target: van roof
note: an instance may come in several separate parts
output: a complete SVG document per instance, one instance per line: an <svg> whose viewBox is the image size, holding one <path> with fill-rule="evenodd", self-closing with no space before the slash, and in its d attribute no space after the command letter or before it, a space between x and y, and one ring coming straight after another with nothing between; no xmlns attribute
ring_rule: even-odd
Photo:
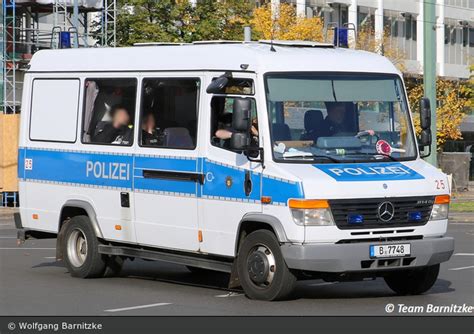
<svg viewBox="0 0 474 334"><path fill-rule="evenodd" d="M30 63L30 71L41 72L78 72L147 71L206 70L215 71L242 71L241 65L248 65L247 71L262 73L267 72L304 71L391 73L400 73L388 59L377 54L364 51L341 48L336 48L331 45L312 42L290 41L273 41L273 52L269 41L250 42L230 41L205 41L190 44L146 43L131 47L62 49L58 50L41 50L34 55Z"/></svg>

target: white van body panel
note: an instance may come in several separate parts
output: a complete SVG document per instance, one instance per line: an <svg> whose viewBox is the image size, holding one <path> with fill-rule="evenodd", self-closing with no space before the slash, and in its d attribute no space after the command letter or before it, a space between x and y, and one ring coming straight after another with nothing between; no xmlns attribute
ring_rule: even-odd
<svg viewBox="0 0 474 334"><path fill-rule="evenodd" d="M22 120L20 133L19 168L22 226L26 229L57 233L61 222L61 210L69 200L81 200L93 208L104 240L195 253L234 257L237 249L239 228L249 214L258 222L270 224L282 245L334 244L342 240L366 238L417 237L429 238L442 237L446 232L448 220L429 221L422 226L357 229L358 235L352 229L341 229L336 226L302 226L295 223L288 204L289 199L320 199L329 200L418 197L450 194L447 176L421 159L403 162L337 164L281 163L273 159L265 90L264 75L273 72L347 72L401 74L386 58L367 52L336 48L291 48L275 46L276 52L270 52L270 45L254 43L194 45L40 51L34 55L24 83ZM135 78L137 82L136 112L142 105L142 78L200 78L197 142L195 150L186 150L142 147L138 145L140 125L135 117L133 146L120 146L84 144L81 140L85 82L89 78ZM259 128L259 142L265 153L264 164L249 161L245 155L216 147L210 144L211 94L206 93L206 88L213 78L232 70L234 77L254 79L256 93L248 97L256 100ZM33 82L40 79L78 79L79 109L74 143L30 140L30 114ZM143 177L143 169L170 172L176 171L203 174L202 183L180 184L171 182L158 184ZM67 105L69 97L65 94L52 95L51 103ZM121 193L129 193L130 207L121 207ZM244 183L246 177L252 181L251 193L245 194ZM262 204L262 198L271 198L271 203ZM46 124L55 120L40 120ZM271 224L263 216L272 218ZM72 139L68 134L58 134Z"/></svg>
<svg viewBox="0 0 474 334"><path fill-rule="evenodd" d="M30 71L35 72L75 72L88 71L92 72L145 71L193 71L200 70L223 71L242 71L242 64L249 65L245 71L261 73L286 71L346 72L389 73L399 74L399 72L387 58L369 52L340 48L317 47L313 48L301 47L297 48L274 46L276 52L271 51L270 45L255 43L226 43L224 44L207 44L171 46L151 46L116 48L67 49L51 51L46 50L37 52L30 63Z"/></svg>

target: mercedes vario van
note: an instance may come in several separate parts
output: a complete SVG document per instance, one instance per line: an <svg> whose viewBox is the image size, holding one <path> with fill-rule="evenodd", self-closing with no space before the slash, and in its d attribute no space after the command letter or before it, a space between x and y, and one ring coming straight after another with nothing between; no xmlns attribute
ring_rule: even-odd
<svg viewBox="0 0 474 334"><path fill-rule="evenodd" d="M447 176L422 159L423 148L431 143L429 100L421 100L421 137L416 137L401 73L384 56L314 43L263 42L214 42L190 44L40 51L34 55L24 81L19 158L21 209L16 217L19 239L57 237L57 254L74 277L100 277L107 271L118 271L124 260L135 258L166 261L186 265L194 273L205 270L230 273L229 287L241 286L249 298L268 300L288 298L298 278L337 281L382 277L397 294L421 294L436 282L440 265L453 254L454 240L446 236L450 193Z"/></svg>

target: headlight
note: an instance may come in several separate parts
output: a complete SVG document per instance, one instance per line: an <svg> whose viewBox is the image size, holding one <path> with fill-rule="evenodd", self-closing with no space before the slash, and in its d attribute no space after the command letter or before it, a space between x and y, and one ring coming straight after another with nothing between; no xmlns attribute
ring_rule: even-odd
<svg viewBox="0 0 474 334"><path fill-rule="evenodd" d="M334 225L334 221L327 200L305 200L289 199L289 205L293 218L294 222L298 225L315 226L330 226Z"/></svg>
<svg viewBox="0 0 474 334"><path fill-rule="evenodd" d="M430 218L430 220L440 220L447 219L449 210L450 196L448 195L439 195L441 196L436 196L434 205L433 206Z"/></svg>

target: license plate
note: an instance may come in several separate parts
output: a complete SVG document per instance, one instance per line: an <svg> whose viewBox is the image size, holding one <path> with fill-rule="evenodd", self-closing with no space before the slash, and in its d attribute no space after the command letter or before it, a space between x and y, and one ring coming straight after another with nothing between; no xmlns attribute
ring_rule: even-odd
<svg viewBox="0 0 474 334"><path fill-rule="evenodd" d="M389 245L370 245L370 258L374 258L399 257L410 256L410 244L391 244Z"/></svg>

